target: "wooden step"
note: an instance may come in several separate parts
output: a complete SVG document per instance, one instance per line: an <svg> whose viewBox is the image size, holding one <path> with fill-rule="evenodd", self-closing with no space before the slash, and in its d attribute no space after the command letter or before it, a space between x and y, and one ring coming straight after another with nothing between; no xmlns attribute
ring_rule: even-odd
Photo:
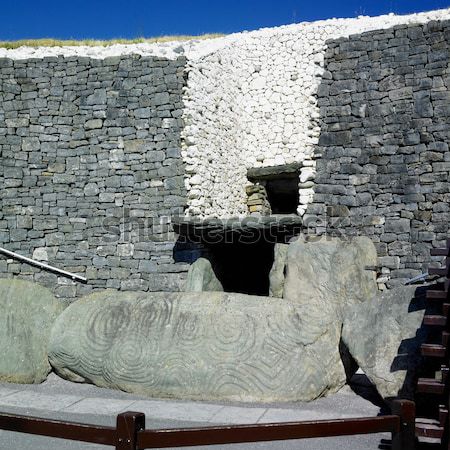
<svg viewBox="0 0 450 450"><path fill-rule="evenodd" d="M444 394L446 388L445 384L438 380L433 378L419 378L417 384L417 392L421 393L425 393L441 395Z"/></svg>
<svg viewBox="0 0 450 450"><path fill-rule="evenodd" d="M446 384L448 379L449 373L450 368L444 365L442 365L440 371L441 379L442 383Z"/></svg>
<svg viewBox="0 0 450 450"><path fill-rule="evenodd" d="M445 391L449 377L449 367L445 365L441 365L440 370L436 371L434 378L419 378L417 384L417 391L423 393L441 394ZM449 414L447 410L444 406L440 405L439 408L440 414L443 413Z"/></svg>
<svg viewBox="0 0 450 450"><path fill-rule="evenodd" d="M439 326L445 326L447 323L447 317L444 315L426 315L423 317L423 321L424 325Z"/></svg>
<svg viewBox="0 0 450 450"><path fill-rule="evenodd" d="M450 337L450 333L446 331L443 331L442 333L442 337L441 342L444 347L448 347Z"/></svg>
<svg viewBox="0 0 450 450"><path fill-rule="evenodd" d="M447 276L448 272L448 269L446 268L429 268L428 271L429 275L436 275L444 277Z"/></svg>
<svg viewBox="0 0 450 450"><path fill-rule="evenodd" d="M416 426L415 424L416 437L418 437L420 442L434 443L438 444L442 442L442 439L444 435L444 427L440 425L439 421L423 418L416 418Z"/></svg>
<svg viewBox="0 0 450 450"><path fill-rule="evenodd" d="M428 314L424 315L423 322L426 325L445 326L447 323L449 316L450 308L450 304L448 303L443 303L442 306L442 314Z"/></svg>
<svg viewBox="0 0 450 450"><path fill-rule="evenodd" d="M448 419L448 408L443 405L439 405L439 425L443 427L445 427Z"/></svg>
<svg viewBox="0 0 450 450"><path fill-rule="evenodd" d="M449 249L447 248L432 248L430 252L430 255L433 256L449 256Z"/></svg>
<svg viewBox="0 0 450 450"><path fill-rule="evenodd" d="M426 298L430 300L443 300L447 299L448 295L448 292L444 291L432 290L428 290L426 293Z"/></svg>
<svg viewBox="0 0 450 450"><path fill-rule="evenodd" d="M444 345L436 344L422 344L421 347L421 352L422 356L438 357L443 358L446 356L446 348Z"/></svg>

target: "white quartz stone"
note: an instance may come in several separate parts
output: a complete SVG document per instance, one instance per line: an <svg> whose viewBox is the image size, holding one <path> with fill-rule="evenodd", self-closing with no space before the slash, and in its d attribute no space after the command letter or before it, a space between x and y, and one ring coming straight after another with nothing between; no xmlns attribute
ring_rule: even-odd
<svg viewBox="0 0 450 450"><path fill-rule="evenodd" d="M303 167L300 174L300 183L303 183L310 180L313 180L315 176L315 171L313 168L309 167Z"/></svg>
<svg viewBox="0 0 450 450"><path fill-rule="evenodd" d="M316 94L324 72L324 57L327 39L334 39L377 29L385 29L399 24L424 23L433 20L450 19L450 8L423 13L400 16L392 15L324 20L310 23L306 22L273 28L233 34L218 39L149 44L114 45L103 47L23 47L11 50L0 48L0 58L7 57L15 59L40 58L47 56L85 56L98 59L129 54L152 55L175 59L183 55L187 60L187 84L183 90L183 104L182 157L185 165L188 206L186 213L191 215L224 217L245 214L247 210L245 189L247 169L253 167L263 167L303 161L300 182L312 181L315 175L314 151L320 134L320 113L317 106ZM302 192L298 212L303 215L312 197L312 193ZM112 150L110 157L117 169L123 168L122 150ZM175 119L164 119L161 127L169 129L177 123ZM351 178L355 185L368 181ZM118 138L118 149L123 148L123 140ZM362 107L358 113L363 117L366 109Z"/></svg>
<svg viewBox="0 0 450 450"><path fill-rule="evenodd" d="M46 248L44 247L40 247L33 250L33 259L34 259L38 261L48 261L48 253Z"/></svg>

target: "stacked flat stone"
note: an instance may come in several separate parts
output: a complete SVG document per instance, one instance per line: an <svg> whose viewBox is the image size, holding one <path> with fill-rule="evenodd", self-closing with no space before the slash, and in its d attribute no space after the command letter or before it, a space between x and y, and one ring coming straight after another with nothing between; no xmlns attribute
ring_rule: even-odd
<svg viewBox="0 0 450 450"><path fill-rule="evenodd" d="M430 248L442 246L449 234L450 212L450 153L449 149L450 129L450 54L449 49L450 21L437 21L422 25L401 25L388 30L371 32L345 39L329 42L325 63L328 72L319 89L319 104L323 123L318 152L323 157L318 160L314 200L307 210L313 224L318 217L322 231L347 235L358 234L369 236L377 247L380 270L379 284L381 288L398 286L415 276L428 271L430 263Z"/></svg>
<svg viewBox="0 0 450 450"><path fill-rule="evenodd" d="M175 236L167 217L180 214L226 218L248 213L247 168L301 163L298 213L323 216L325 209L341 220L340 227L371 236L378 247L381 268L380 287L393 285L391 278L404 279L427 270L430 246L438 246L448 232L449 211L448 98L448 23L450 9L406 16L364 17L313 22L232 35L217 40L160 46L148 45L0 50L0 132L2 207L0 211L0 243L7 248L88 277L89 285L81 285L11 260L0 259L0 277L21 276L51 287L57 296L72 298L92 290L108 287L126 290L180 290L188 267L173 261ZM379 31L330 44L330 39L352 35L369 30ZM127 231L119 224L124 213L134 229Z"/></svg>
<svg viewBox="0 0 450 450"><path fill-rule="evenodd" d="M0 277L21 277L49 286L58 297L73 298L91 290L109 287L127 290L177 290L182 286L188 266L184 264L175 264L172 255L176 238L168 221L170 216L182 213L186 204L183 163L181 158L180 139L185 58L170 59L130 55L97 59L74 56L33 59L0 58L0 150L2 157L0 168L2 203L0 211L0 245L19 253L85 276L89 279L88 285L76 284L69 280L13 260L0 259Z"/></svg>
<svg viewBox="0 0 450 450"><path fill-rule="evenodd" d="M271 214L271 207L268 199L266 190L264 186L259 184L251 185L246 187L248 211L251 213L256 213L264 215L268 215Z"/></svg>
<svg viewBox="0 0 450 450"><path fill-rule="evenodd" d="M36 63L58 61L57 72L64 71L65 60L71 68L66 74L67 86L74 82L81 88L85 82L86 68L82 66L91 58L100 66L130 55L174 61L182 55L187 59L188 80L182 94L181 117L185 125L182 131L182 156L185 167L188 213L195 216L224 217L246 213L247 208L244 188L247 184L246 173L248 168L303 162L302 174L315 166L315 150L321 130L320 112L317 103L317 94L322 78L328 79L329 73L324 66L324 57L328 40L352 35L371 30L384 29L400 24L411 24L450 19L450 8L429 12L400 16L392 14L375 17L360 16L352 19L336 19L298 24L234 34L218 39L157 44L116 45L105 47L72 47L0 49L0 57L22 60L21 66L26 74L28 63L31 74ZM300 187L298 214L304 214L312 196ZM105 81L104 72L92 74L91 81L100 84ZM100 126L99 117L92 117L88 125L94 131ZM34 93L24 92L24 100L32 100ZM131 75L125 68L121 73L125 79ZM155 92L164 95L166 89L161 86ZM152 83L161 79L159 75L146 81ZM131 104L138 98L130 93ZM12 110L16 110L15 105L7 105ZM51 78L51 71L45 75Z"/></svg>
<svg viewBox="0 0 450 450"><path fill-rule="evenodd" d="M366 31L384 29L400 24L420 23L450 18L450 9L403 16L388 15L376 17L360 17L352 19L335 19L260 30L227 38L223 41L225 45L198 59L188 57L189 76L185 93L183 141L183 157L186 164L189 213L193 215L223 217L245 214L247 209L244 187L247 183L246 175L249 168L282 165L297 162L303 165L300 176L304 178L315 172L316 158L315 151L321 131L320 110L317 103L317 94L322 78L328 79L329 72L323 63L328 40L358 34ZM303 215L313 196L313 187L300 186L298 212Z"/></svg>

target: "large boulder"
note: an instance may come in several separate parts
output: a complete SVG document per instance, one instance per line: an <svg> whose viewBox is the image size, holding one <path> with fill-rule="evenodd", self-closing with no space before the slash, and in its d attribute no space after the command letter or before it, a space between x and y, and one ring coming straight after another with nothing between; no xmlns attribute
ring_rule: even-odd
<svg viewBox="0 0 450 450"><path fill-rule="evenodd" d="M377 295L365 304L355 305L347 311L344 320L342 335L343 340L360 367L376 387L379 393L385 398L400 396L407 398L412 396L416 377L416 370L421 360L420 353L420 345L426 341L427 330L422 325L426 302L424 296L424 288L417 288L413 286L404 286L381 293Z"/></svg>
<svg viewBox="0 0 450 450"><path fill-rule="evenodd" d="M89 295L70 305L57 320L53 328L49 345L49 359L57 373L70 380L91 382L97 385L151 396L187 399L252 401L258 402L312 400L331 391L335 391L342 386L340 359L338 349L339 333L336 327L331 327L335 317L322 310L324 316L318 325L308 323L311 317L303 306L276 298L252 296L243 294L216 292L183 293L103 291ZM316 331L319 325L324 329Z"/></svg>
<svg viewBox="0 0 450 450"><path fill-rule="evenodd" d="M62 303L55 298L49 290L37 284L17 279L0 279L0 381L15 383L39 383L45 380L51 369L47 356L47 347L51 328L58 315L63 311L64 307Z"/></svg>
<svg viewBox="0 0 450 450"><path fill-rule="evenodd" d="M327 369L330 384L336 390L344 385L355 369L345 347L341 341L341 331L344 312L353 304L365 304L377 291L376 276L374 270L367 269L376 265L377 257L375 246L369 238L359 237L348 240L326 236L309 240L306 236L300 236L299 239L289 244L287 253L286 274L283 296L285 300L297 305L297 310L300 314L302 327L301 331L303 339L315 348L316 355L323 357L328 354ZM339 349L343 357L339 358Z"/></svg>
<svg viewBox="0 0 450 450"><path fill-rule="evenodd" d="M223 291L223 286L216 276L212 266L209 260L205 258L199 258L191 265L188 272L185 290L187 292L219 291Z"/></svg>
<svg viewBox="0 0 450 450"><path fill-rule="evenodd" d="M270 285L269 290L269 296L274 297L282 298L283 294L285 275L285 271L287 256L288 244L276 243L274 249L274 262L270 271L269 276Z"/></svg>
<svg viewBox="0 0 450 450"><path fill-rule="evenodd" d="M355 237L351 239L344 239L324 235L310 239L302 235L288 246L286 276L283 297L296 303L309 305L311 309L318 309L319 314L323 315L321 308L333 309L335 313L341 314L346 308L356 303L368 301L378 289L374 268L377 264L377 254L375 246L368 237Z"/></svg>

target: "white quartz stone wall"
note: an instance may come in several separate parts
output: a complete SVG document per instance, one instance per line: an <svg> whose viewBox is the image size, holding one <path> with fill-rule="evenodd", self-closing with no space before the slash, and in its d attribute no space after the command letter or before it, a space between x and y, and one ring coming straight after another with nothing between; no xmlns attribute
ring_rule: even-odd
<svg viewBox="0 0 450 450"><path fill-rule="evenodd" d="M172 59L184 54L187 59L188 80L184 93L184 122L182 157L186 166L186 185L188 192L187 215L224 217L247 213L245 187L248 183L246 173L248 168L301 162L299 214L303 214L313 195L312 181L315 174L314 150L320 133L320 118L315 94L325 73L324 56L327 40L408 23L422 23L432 20L450 19L450 8L431 12L401 16L390 15L349 19L334 19L234 34L217 39L155 44L116 45L105 47L71 47L21 48L13 50L0 49L0 57L19 59L40 58L51 56L86 56L93 58L119 57L126 54L152 55Z"/></svg>
<svg viewBox="0 0 450 450"><path fill-rule="evenodd" d="M245 190L247 169L251 167L271 166L297 162L303 162L300 178L300 202L298 213L303 214L312 198L313 190L308 181L313 180L315 172L314 151L320 132L319 113L316 103L316 93L324 73L324 54L327 40L406 23L417 23L450 18L450 9L404 16L387 15L372 18L338 19L298 24L229 36L222 40L224 45L207 54L188 59L189 77L185 93L183 157L187 168L186 185L188 192L189 215L225 217L247 213Z"/></svg>

